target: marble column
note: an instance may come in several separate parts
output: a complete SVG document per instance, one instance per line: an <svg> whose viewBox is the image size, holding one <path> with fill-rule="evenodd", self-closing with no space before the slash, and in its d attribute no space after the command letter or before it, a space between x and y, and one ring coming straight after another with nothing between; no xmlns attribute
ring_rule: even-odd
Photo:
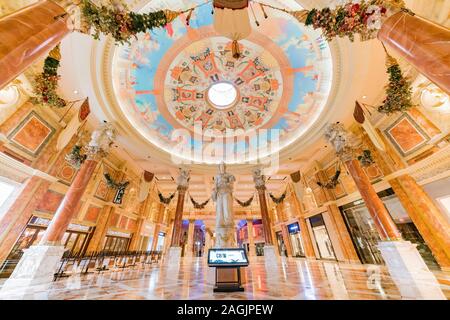
<svg viewBox="0 0 450 320"><path fill-rule="evenodd" d="M105 239L109 224L110 220L114 213L114 206L108 205L103 207L99 217L96 224L92 237L90 241L86 252L91 253L89 252L102 251L103 241Z"/></svg>
<svg viewBox="0 0 450 320"><path fill-rule="evenodd" d="M443 26L436 24L417 15L412 15L406 12L401 11L385 20L378 34L378 39L392 49L421 73L437 85L448 94L450 94L450 30Z"/></svg>
<svg viewBox="0 0 450 320"><path fill-rule="evenodd" d="M266 270L267 272L278 275L279 271L279 267L278 263L279 255L275 252L277 251L274 245L273 236L271 227L271 223L268 210L266 196L266 188L265 184L266 178L262 173L262 169L255 169L253 172L253 178L258 195L259 199L261 215L263 227L263 231L265 240L264 251L264 258Z"/></svg>
<svg viewBox="0 0 450 320"><path fill-rule="evenodd" d="M266 188L267 187L263 186L261 187L257 187L258 196L259 198L260 208L262 220L264 234L265 242L266 245L273 245L273 239L271 231L270 219L267 205L266 192Z"/></svg>
<svg viewBox="0 0 450 320"><path fill-rule="evenodd" d="M42 57L60 42L62 38L70 32L67 23L68 17L65 10L55 2L47 0L48 1L39 1L18 11L4 17L0 19L0 71L0 89L6 85L29 67L33 62Z"/></svg>
<svg viewBox="0 0 450 320"><path fill-rule="evenodd" d="M256 256L256 249L254 241L254 232L253 219L247 219L247 231L249 247L249 252L248 250L249 256Z"/></svg>
<svg viewBox="0 0 450 320"><path fill-rule="evenodd" d="M395 178L389 179L388 181L399 200L430 249L441 268L446 269L450 269L450 226L442 212L421 186L408 174L404 174ZM390 145L386 143L386 153L377 149L367 135L363 135L363 139L367 147L371 152L375 161L386 177L394 171L402 168L395 168L394 163L386 160L390 158L386 154L391 152Z"/></svg>
<svg viewBox="0 0 450 320"><path fill-rule="evenodd" d="M193 257L194 240L195 224L195 220L189 219L188 234L188 235L185 252L185 257Z"/></svg>
<svg viewBox="0 0 450 320"><path fill-rule="evenodd" d="M65 196L61 204L57 210L49 226L40 242L40 245L61 245L61 241L68 226L76 213L75 210L82 197L87 186L98 163L97 159L92 158L86 160L81 167Z"/></svg>
<svg viewBox="0 0 450 320"><path fill-rule="evenodd" d="M392 218L381 200L378 196L369 179L363 170L358 160L352 158L350 159L345 159L345 164L352 177L371 216L378 232L383 241L387 240L389 241L401 239L401 235Z"/></svg>
<svg viewBox="0 0 450 320"><path fill-rule="evenodd" d="M182 237L182 222L184 203L185 195L187 188L181 187L180 186L177 188L178 194L178 196L176 208L174 221L173 226L173 232L172 236L171 245L173 247L179 247L181 243Z"/></svg>
<svg viewBox="0 0 450 320"><path fill-rule="evenodd" d="M59 207L56 212L40 243L27 249L18 264L10 278L5 283L2 289L7 291L12 289L21 288L25 288L33 285L50 284L64 252L64 247L61 241L66 230L71 220L77 213L75 210L87 186L96 166L100 158L106 156L115 138L116 134L114 128L108 123L104 123L101 127L92 134L91 140L86 148L87 155L87 159L82 165Z"/></svg>
<svg viewBox="0 0 450 320"><path fill-rule="evenodd" d="M423 299L446 299L444 294L440 289L437 281L426 265L423 259L420 255L415 245L408 241L403 241L401 235L383 203L377 194L361 167L358 160L353 159L356 148L356 139L352 134L345 130L344 126L338 123L328 125L325 134L325 138L332 144L335 149L337 154L346 165L367 207L382 240L378 244L378 248L388 269L399 289L401 294L405 296L417 296Z"/></svg>
<svg viewBox="0 0 450 320"><path fill-rule="evenodd" d="M172 233L171 244L167 255L167 259L163 262L170 268L173 268L173 272L178 272L180 264L181 252L182 254L181 242L183 229L182 228L182 220L184 207L185 195L189 185L190 175L189 171L180 168L179 176L177 178L177 190L178 194L177 201Z"/></svg>

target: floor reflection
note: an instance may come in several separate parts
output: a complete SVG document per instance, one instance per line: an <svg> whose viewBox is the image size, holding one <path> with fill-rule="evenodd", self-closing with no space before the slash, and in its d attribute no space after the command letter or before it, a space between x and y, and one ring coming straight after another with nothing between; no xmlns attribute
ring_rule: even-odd
<svg viewBox="0 0 450 320"><path fill-rule="evenodd" d="M348 299L419 299L419 296L402 296L394 280L384 267L321 261L309 261L304 259L290 258L282 258L279 263L280 275L267 274L263 258L252 259L251 265L245 269L244 280L245 292L227 293L213 293L214 281L214 270L208 267L203 258L189 258L182 260L177 274L170 274L161 266L156 265L140 268L117 271L109 271L101 274L93 273L81 276L74 276L53 282L48 289L30 288L25 292L19 292L4 294L0 299L188 299ZM447 298L450 298L450 273L436 272L435 274L440 283L440 288Z"/></svg>

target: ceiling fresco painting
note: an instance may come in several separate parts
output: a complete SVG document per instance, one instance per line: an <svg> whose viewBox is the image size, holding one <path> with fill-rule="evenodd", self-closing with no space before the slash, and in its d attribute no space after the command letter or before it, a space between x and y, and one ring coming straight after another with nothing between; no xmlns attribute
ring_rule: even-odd
<svg viewBox="0 0 450 320"><path fill-rule="evenodd" d="M332 84L332 59L330 49L319 33L300 24L288 14L274 10L270 11L271 20L262 20L259 27L253 26L252 34L246 39L239 41L241 56L238 60L232 57L231 40L219 35L214 31L210 5L204 5L194 12L188 26L183 16L163 28L139 35L138 39L128 45L115 49L112 67L114 91L120 108L130 123L152 144L172 154L179 141L173 137L176 130L183 129L193 133L189 140L191 150L207 148L204 137L238 136L243 134L251 136L250 141L235 141L234 152L240 155L246 155L245 160L252 160L248 153L248 144L256 143L257 138L251 135L269 128L268 141L269 148L260 148L258 157L264 157L280 150L301 137L316 121L325 107ZM218 84L226 84L234 98L226 105L217 105L210 99ZM198 158L198 153L193 152L183 157L198 162L218 162L224 160L208 161ZM201 128L203 136L193 135L194 129ZM225 162L234 163L227 158Z"/></svg>

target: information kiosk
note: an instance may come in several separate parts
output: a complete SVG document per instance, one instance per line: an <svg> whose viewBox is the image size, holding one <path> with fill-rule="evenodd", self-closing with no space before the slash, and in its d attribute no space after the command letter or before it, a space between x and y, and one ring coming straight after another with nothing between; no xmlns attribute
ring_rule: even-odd
<svg viewBox="0 0 450 320"><path fill-rule="evenodd" d="M215 267L215 283L214 292L222 292L245 291L241 284L241 267L247 267L249 264L248 258L246 252L243 248L222 248L218 249L209 249L208 256L208 263L209 267Z"/></svg>

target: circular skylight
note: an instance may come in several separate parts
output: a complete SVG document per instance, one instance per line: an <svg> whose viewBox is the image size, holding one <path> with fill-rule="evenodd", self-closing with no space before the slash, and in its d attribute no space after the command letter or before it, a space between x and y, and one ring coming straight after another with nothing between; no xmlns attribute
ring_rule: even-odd
<svg viewBox="0 0 450 320"><path fill-rule="evenodd" d="M207 92L209 101L218 109L224 109L229 107L236 101L237 95L237 91L235 87L231 84L227 82L218 82L211 85Z"/></svg>

